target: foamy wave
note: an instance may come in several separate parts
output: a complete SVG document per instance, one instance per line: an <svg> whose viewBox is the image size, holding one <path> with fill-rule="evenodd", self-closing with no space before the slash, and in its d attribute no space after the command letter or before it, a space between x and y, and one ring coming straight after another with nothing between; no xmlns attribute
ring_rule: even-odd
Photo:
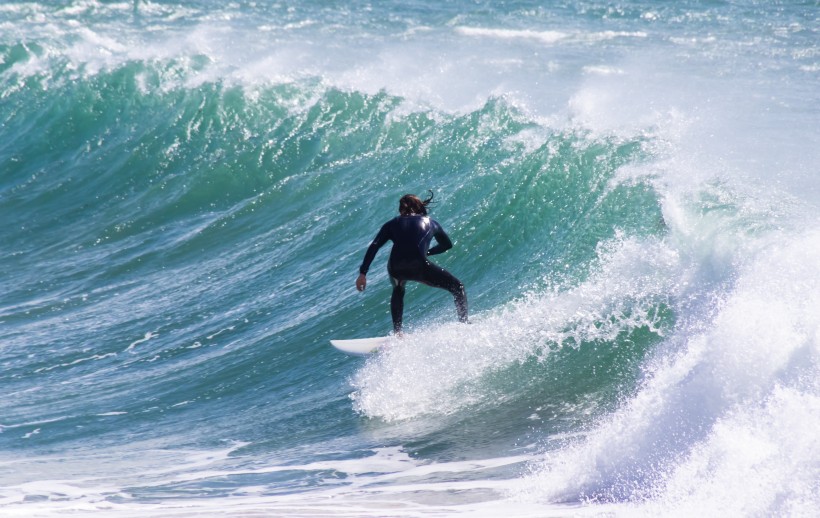
<svg viewBox="0 0 820 518"><path fill-rule="evenodd" d="M353 381L355 408L366 415L389 420L400 420L427 414L447 415L468 406L490 400L492 395L484 388L481 377L532 357L547 360L551 349L578 345L585 342L608 342L625 332L644 327L658 334L664 333L657 307L685 284L680 278L681 270L678 256L661 242L646 241L622 236L599 246L599 265L590 279L574 289L535 294L499 310L475 318L473 324L465 328L459 324L444 325L409 335L393 344L359 371Z"/></svg>
<svg viewBox="0 0 820 518"><path fill-rule="evenodd" d="M618 38L647 38L647 33L640 31L616 31L582 32L571 33L558 31L542 31L523 29L499 29L461 26L455 28L456 33L467 36L511 40L515 39L534 40L542 43L551 44L563 41L576 42L596 42L610 40Z"/></svg>
<svg viewBox="0 0 820 518"><path fill-rule="evenodd" d="M686 327L668 340L672 353L647 367L647 381L638 393L582 440L548 455L520 493L531 498L560 502L586 496L595 499L648 503L635 505L637 511L650 513L715 514L789 515L816 508L820 502L817 487L803 481L814 479L819 462L816 435L820 419L820 318L820 233L773 241L739 273L739 280L716 306L716 314L708 328L698 332L705 322Z"/></svg>
<svg viewBox="0 0 820 518"><path fill-rule="evenodd" d="M569 37L568 33L556 31L513 30L509 29L497 29L470 27L458 27L454 30L460 34L467 36L482 37L487 37L499 39L532 39L547 43L554 43Z"/></svg>
<svg viewBox="0 0 820 518"><path fill-rule="evenodd" d="M606 66L587 66L583 67L583 71L588 74L600 75L604 76L613 75L624 75L625 71L621 68Z"/></svg>
<svg viewBox="0 0 820 518"><path fill-rule="evenodd" d="M304 463L282 463L228 456L245 444L238 444L224 450L204 451L169 451L161 450L80 452L69 460L56 457L39 457L22 460L23 465L29 463L52 468L53 478L3 486L0 490L0 507L4 516L62 516L68 512L121 517L270 514L299 517L331 514L335 516L417 516L429 513L466 514L473 516L496 516L500 508L515 510L516 517L562 516L566 508L514 502L505 497L517 482L515 478L458 480L464 474L506 469L511 472L531 459L525 455L439 463L420 463L398 447L378 448L359 458L334 459ZM282 491L263 483L249 485L229 496L206 498L191 497L186 487L202 487L205 492L209 486L232 478L277 479L277 474L290 474L300 472L322 478L321 486L309 491ZM133 494L145 491L164 496L151 502L137 500ZM97 467L93 477L88 477L83 467L91 462Z"/></svg>

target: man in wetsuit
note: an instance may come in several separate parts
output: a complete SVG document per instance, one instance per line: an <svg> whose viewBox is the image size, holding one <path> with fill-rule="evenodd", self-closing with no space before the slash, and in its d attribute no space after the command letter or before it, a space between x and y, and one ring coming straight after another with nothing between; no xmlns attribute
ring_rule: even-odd
<svg viewBox="0 0 820 518"><path fill-rule="evenodd" d="M394 243L387 266L393 288L391 300L391 309L394 331L398 335L402 330L403 301L406 281L410 280L445 289L453 295L458 316L460 322L468 322L467 301L464 286L458 279L444 269L430 262L426 257L444 252L452 247L452 242L439 224L427 215L427 206L432 200L432 192L431 197L423 201L415 195L407 194L400 199L399 210L400 215L384 224L367 250L356 283L357 290L362 291L366 288L366 275L377 252L389 239ZM437 244L431 248L430 244L435 237Z"/></svg>

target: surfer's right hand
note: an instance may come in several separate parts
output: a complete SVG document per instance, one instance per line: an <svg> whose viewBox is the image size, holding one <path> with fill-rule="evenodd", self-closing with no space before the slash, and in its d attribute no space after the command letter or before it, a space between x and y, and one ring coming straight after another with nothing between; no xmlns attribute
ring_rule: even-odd
<svg viewBox="0 0 820 518"><path fill-rule="evenodd" d="M360 274L357 279L356 282L356 287L359 292L364 291L366 287L366 278L365 274Z"/></svg>

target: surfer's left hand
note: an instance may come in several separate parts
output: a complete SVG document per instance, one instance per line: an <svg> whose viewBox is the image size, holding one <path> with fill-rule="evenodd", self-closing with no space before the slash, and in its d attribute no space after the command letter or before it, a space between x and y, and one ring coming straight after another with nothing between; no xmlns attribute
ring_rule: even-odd
<svg viewBox="0 0 820 518"><path fill-rule="evenodd" d="M356 287L359 292L364 291L366 287L366 277L364 274L360 274L357 279L356 282Z"/></svg>

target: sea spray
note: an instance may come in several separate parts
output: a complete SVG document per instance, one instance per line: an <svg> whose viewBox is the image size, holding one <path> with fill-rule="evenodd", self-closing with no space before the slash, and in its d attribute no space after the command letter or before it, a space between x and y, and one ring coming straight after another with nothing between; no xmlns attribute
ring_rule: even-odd
<svg viewBox="0 0 820 518"><path fill-rule="evenodd" d="M600 247L598 264L589 279L573 289L540 291L497 310L476 315L466 329L458 324L436 325L430 330L422 328L400 339L395 339L357 375L353 382L357 389L353 396L357 408L366 415L390 420L406 419L425 414L450 414L463 407L498 404L493 386L486 379L491 375L502 370L515 377L515 366L534 358L546 363L554 361L550 354L565 347L579 348L645 348L647 344L634 342L654 335L656 340L668 331L674 320L671 305L675 290L686 284L678 275L681 270L676 254L659 242L653 245L628 239L616 238ZM616 353L606 360L615 361L620 355ZM598 368L609 367L602 361Z"/></svg>

